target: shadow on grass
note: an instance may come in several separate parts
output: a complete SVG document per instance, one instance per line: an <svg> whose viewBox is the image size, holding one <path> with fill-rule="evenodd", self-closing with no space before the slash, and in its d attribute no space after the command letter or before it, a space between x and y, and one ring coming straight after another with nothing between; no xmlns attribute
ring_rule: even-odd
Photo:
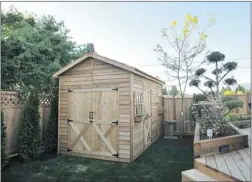
<svg viewBox="0 0 252 182"><path fill-rule="evenodd" d="M63 155L56 156L55 154L46 154L42 160L23 163L18 163L9 167L9 169L2 172L2 181L6 182L13 181L11 182L19 181L17 182L34 181L46 181L50 182L55 181L67 181L71 182L76 181L109 181L114 182L118 181L122 182L131 181L181 181L181 171L193 168L193 152L192 145L193 137L189 136L178 140L171 140L159 139L134 162L130 164L122 163L118 163L78 157Z"/></svg>

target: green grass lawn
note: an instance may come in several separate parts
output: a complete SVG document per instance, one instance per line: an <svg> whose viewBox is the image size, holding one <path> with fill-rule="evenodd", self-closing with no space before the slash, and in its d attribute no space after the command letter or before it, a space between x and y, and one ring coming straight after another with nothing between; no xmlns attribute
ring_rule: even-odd
<svg viewBox="0 0 252 182"><path fill-rule="evenodd" d="M23 181L38 182L65 181L69 182L78 181L135 181L181 181L181 171L193 168L193 160L192 137L185 137L187 138L176 140L168 140L160 139L157 141L148 149L134 162L130 164L118 163L85 158L62 155L45 160L28 162L20 164L20 163L14 165L2 172L2 181L10 182L19 181L19 182Z"/></svg>

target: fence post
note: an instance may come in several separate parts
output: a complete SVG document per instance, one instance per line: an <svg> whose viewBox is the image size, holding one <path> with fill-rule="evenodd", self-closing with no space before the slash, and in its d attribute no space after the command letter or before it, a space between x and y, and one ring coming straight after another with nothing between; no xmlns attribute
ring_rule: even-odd
<svg viewBox="0 0 252 182"><path fill-rule="evenodd" d="M174 101L172 101L173 105L173 120L174 120L178 119L176 117L176 100L174 95L172 100Z"/></svg>
<svg viewBox="0 0 252 182"><path fill-rule="evenodd" d="M250 115L251 108L249 106L248 108L248 103L251 102L250 97L251 96L250 93L246 93L246 99L247 113L245 114Z"/></svg>

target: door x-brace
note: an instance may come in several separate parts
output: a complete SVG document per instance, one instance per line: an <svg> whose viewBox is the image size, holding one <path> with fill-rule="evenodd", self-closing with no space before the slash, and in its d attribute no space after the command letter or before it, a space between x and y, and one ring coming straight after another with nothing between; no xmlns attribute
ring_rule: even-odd
<svg viewBox="0 0 252 182"><path fill-rule="evenodd" d="M108 148L112 154L113 156L117 156L118 157L117 153L113 146L112 146L110 142L107 138L113 127L112 124L104 133L104 135L102 132L99 127L98 127L96 123L91 122L91 120L90 119L90 124L86 124L80 133L79 129L75 126L75 125L73 121L69 123L72 128L77 135L77 136L75 139L68 148L68 151L72 151L72 150L80 139L81 142L87 150L87 151L92 152L92 150L89 146L87 142L85 140L83 136L83 135L89 128L89 127L93 126L96 132L100 137ZM101 143L100 143L95 146L94 151L95 151L100 147ZM71 121L70 119L69 121Z"/></svg>

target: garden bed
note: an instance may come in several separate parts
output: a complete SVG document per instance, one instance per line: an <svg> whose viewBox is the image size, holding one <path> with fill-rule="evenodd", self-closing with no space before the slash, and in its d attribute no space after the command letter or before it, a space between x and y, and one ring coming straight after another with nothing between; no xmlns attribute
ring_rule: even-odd
<svg viewBox="0 0 252 182"><path fill-rule="evenodd" d="M217 138L229 136L236 135L240 134L239 133L239 132L233 128L233 127L228 124L225 124L224 127L224 133L223 131L222 135L213 135L212 139L213 138ZM203 140L209 139L208 138L206 134L202 134L201 132L200 137L200 139Z"/></svg>
<svg viewBox="0 0 252 182"><path fill-rule="evenodd" d="M240 129L249 128L251 127L251 121L249 120L244 120L240 121L235 121L231 123L236 126L236 127Z"/></svg>
<svg viewBox="0 0 252 182"><path fill-rule="evenodd" d="M201 139L200 131L200 127L199 123L196 123L194 141L194 157L202 157L204 156L217 154L231 151L236 150L242 149L246 147L248 147L248 135L246 135L242 133L240 133L239 129L230 124L228 124L228 126L226 130L226 135L228 136L220 136L216 138L208 139ZM232 134L233 130L235 130L234 134Z"/></svg>

